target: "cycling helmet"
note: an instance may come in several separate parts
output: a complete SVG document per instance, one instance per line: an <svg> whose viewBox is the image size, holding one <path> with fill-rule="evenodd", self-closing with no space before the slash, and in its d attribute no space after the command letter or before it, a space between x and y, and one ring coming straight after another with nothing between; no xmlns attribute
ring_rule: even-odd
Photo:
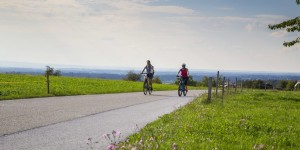
<svg viewBox="0 0 300 150"><path fill-rule="evenodd" d="M183 62L182 67L186 67L186 64L184 63Z"/></svg>

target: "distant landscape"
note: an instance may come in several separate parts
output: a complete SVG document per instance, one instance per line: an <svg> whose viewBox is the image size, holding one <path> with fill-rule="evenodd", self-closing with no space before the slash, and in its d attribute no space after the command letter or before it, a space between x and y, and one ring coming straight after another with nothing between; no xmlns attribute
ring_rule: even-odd
<svg viewBox="0 0 300 150"><path fill-rule="evenodd" d="M129 71L133 71L138 73L142 70L132 69L98 69L76 68L55 68L61 70L62 76L78 77L97 78L109 79L120 80L124 78ZM265 72L231 71L220 71L220 75L230 79L231 81L235 81L235 78L238 78L238 80L262 80L266 81L275 80L300 80L300 73L291 73L269 72ZM37 75L44 74L45 69L39 68L29 68L7 67L0 67L0 73L15 74L28 74ZM157 76L161 79L163 83L174 83L176 78L175 77L178 70L172 69L159 69L155 71L155 76ZM190 73L195 81L200 81L206 76L210 76L215 77L218 71L208 70L196 70L190 69Z"/></svg>

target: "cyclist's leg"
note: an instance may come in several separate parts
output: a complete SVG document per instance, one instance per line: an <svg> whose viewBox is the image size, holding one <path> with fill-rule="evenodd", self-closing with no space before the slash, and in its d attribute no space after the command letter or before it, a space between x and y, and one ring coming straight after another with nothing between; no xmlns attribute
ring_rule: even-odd
<svg viewBox="0 0 300 150"><path fill-rule="evenodd" d="M152 91L152 82L153 74L149 74L148 77L149 85Z"/></svg>
<svg viewBox="0 0 300 150"><path fill-rule="evenodd" d="M152 91L152 79L150 79L150 85Z"/></svg>
<svg viewBox="0 0 300 150"><path fill-rule="evenodd" d="M185 86L185 90L188 91L188 78L185 78L185 82L184 80Z"/></svg>

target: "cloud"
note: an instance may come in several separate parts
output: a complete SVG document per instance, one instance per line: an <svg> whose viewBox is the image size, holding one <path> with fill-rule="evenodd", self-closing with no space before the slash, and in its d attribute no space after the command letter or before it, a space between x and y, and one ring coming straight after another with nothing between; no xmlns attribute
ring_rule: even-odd
<svg viewBox="0 0 300 150"><path fill-rule="evenodd" d="M251 31L256 27L250 24L247 24L245 27L246 30L250 32Z"/></svg>
<svg viewBox="0 0 300 150"><path fill-rule="evenodd" d="M270 36L275 37L285 37L287 34L288 33L284 30L278 30L280 31L275 31L270 34Z"/></svg>

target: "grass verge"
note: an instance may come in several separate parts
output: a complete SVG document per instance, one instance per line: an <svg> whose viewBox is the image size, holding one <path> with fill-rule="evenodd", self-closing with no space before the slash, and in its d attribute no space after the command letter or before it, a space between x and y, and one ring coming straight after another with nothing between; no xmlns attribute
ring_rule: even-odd
<svg viewBox="0 0 300 150"><path fill-rule="evenodd" d="M50 76L50 94L47 94L46 79L44 76L38 75L26 75L4 74L0 74L0 100L16 99L41 97L58 96L82 95L93 94L121 93L130 92L138 92L142 91L143 82L134 82L119 80L110 80L100 79L82 78L64 77L60 77ZM174 85L158 84L153 84L154 91L171 90L176 90L178 86ZM191 87L191 89L196 89L195 87Z"/></svg>
<svg viewBox="0 0 300 150"><path fill-rule="evenodd" d="M223 102L218 98L214 98L211 103L205 103L206 95L195 99L194 101L174 112L163 116L159 119L149 124L138 133L131 136L124 142L118 145L119 149L185 149L189 150L196 149L296 149L300 149L300 92L265 91L247 91L240 93L227 95Z"/></svg>

